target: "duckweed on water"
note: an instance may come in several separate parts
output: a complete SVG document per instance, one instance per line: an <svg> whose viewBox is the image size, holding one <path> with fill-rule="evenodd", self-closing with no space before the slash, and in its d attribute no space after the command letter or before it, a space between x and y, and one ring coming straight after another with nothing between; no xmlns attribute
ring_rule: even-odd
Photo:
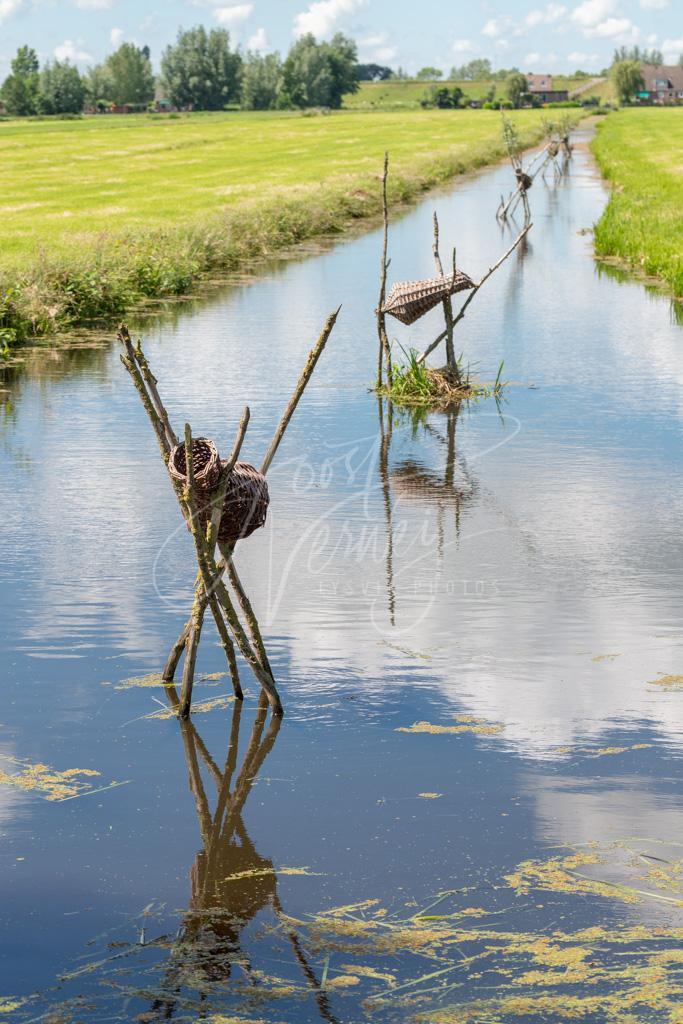
<svg viewBox="0 0 683 1024"><path fill-rule="evenodd" d="M505 725L498 723L490 724L468 715L459 715L455 717L456 725L437 725L424 721L417 722L409 727L398 727L394 731L406 733L449 734L456 734L471 733L481 735L494 735L504 731Z"/></svg>
<svg viewBox="0 0 683 1024"><path fill-rule="evenodd" d="M661 687L666 690L673 691L678 691L683 690L683 675L677 674L666 674L660 673L658 678L650 680L647 682Z"/></svg>
<svg viewBox="0 0 683 1024"><path fill-rule="evenodd" d="M84 779L88 777L98 777L100 773L91 769L69 769L60 772L42 763L33 764L21 759L3 755L3 760L20 770L9 773L0 769L0 784L16 787L28 792L35 792L47 801L58 801L84 794L92 790L92 786Z"/></svg>
<svg viewBox="0 0 683 1024"><path fill-rule="evenodd" d="M648 885L681 894L682 864L643 851L633 839L608 846L594 845L543 860L526 860L498 884L481 886L481 905L467 906L462 895L472 887L439 893L416 910L412 900L392 909L371 898L297 917L285 914L278 902L249 937L242 921L227 911L191 908L182 916L180 929L159 924L160 938L143 945L133 941L113 944L101 936L98 958L76 972L81 979L85 970L99 985L88 1003L92 1020L130 1020L130 998L174 1010L173 1019L190 1022L199 1013L214 1024L276 1024L314 1014L314 1000L329 999L330 1019L359 1021L385 1019L415 1024L490 1024L515 1021L598 1021L610 1024L683 1024L683 928L605 920L615 905L636 903L638 891L583 877L584 870L605 871L624 856ZM580 913L592 915L592 923L572 931L557 926L570 918L576 895L581 895ZM299 956L305 955L315 981L302 981ZM523 899L510 905L511 888ZM257 882L241 877L250 893ZM32 999L32 1019L39 1019ZM120 1001L120 1013L109 1001Z"/></svg>
<svg viewBox="0 0 683 1024"><path fill-rule="evenodd" d="M161 673L152 673L146 675L127 678L115 684L114 688L118 690L122 690L138 688L160 688L167 689L175 686L174 681L166 682ZM224 672L218 672L214 673L197 675L194 682L206 683L217 682L228 674Z"/></svg>

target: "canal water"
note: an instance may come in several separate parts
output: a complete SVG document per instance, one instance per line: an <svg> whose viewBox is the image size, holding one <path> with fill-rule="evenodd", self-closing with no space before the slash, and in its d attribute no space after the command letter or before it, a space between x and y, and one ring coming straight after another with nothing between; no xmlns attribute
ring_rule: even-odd
<svg viewBox="0 0 683 1024"><path fill-rule="evenodd" d="M342 303L340 319L270 472L271 508L266 527L238 546L237 562L257 613L287 713L280 725L258 717L256 682L243 670L247 697L241 710L231 702L222 651L210 629L200 650L196 713L182 729L156 674L188 613L194 576L193 552L148 424L114 344L30 353L23 366L4 370L2 386L0 799L0 1019L67 1021L185 1020L299 1022L564 1020L670 1021L680 1000L683 691L682 608L683 335L666 297L595 265L589 231L607 201L582 137L563 179L533 184L530 240L487 282L458 329L457 347L480 380L493 380L503 360L504 397L414 419L370 394L376 361L374 322L381 234L375 230L261 269L256 275L144 327L144 345L177 431L186 420L227 454L244 404L252 411L243 457L258 465L308 352L327 314ZM502 165L430 196L391 225L389 282L432 276L431 217L438 210L444 252L457 245L458 265L477 278L515 236L493 216L511 173ZM394 350L424 347L440 329L436 310L409 329L391 321Z"/></svg>

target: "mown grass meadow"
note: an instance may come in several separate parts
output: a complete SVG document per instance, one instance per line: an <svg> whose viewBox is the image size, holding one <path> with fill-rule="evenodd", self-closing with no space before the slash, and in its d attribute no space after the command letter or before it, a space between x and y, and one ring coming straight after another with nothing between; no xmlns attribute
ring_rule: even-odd
<svg viewBox="0 0 683 1024"><path fill-rule="evenodd" d="M204 273L227 270L303 239L343 230L349 221L378 213L380 200L378 177L385 148L392 159L391 200L405 200L455 175L495 161L504 155L499 113L484 111L418 111L321 115L240 113L90 117L75 121L37 120L0 122L4 186L0 206L4 243L0 263L0 342L11 343L97 318L118 316L143 298L184 293ZM519 111L514 116L524 144L534 143L543 134L540 111Z"/></svg>
<svg viewBox="0 0 683 1024"><path fill-rule="evenodd" d="M614 188L610 201L595 230L595 248L598 256L614 258L642 273L660 278L678 298L683 297L683 108L623 109L602 120L593 143L593 149L601 169Z"/></svg>

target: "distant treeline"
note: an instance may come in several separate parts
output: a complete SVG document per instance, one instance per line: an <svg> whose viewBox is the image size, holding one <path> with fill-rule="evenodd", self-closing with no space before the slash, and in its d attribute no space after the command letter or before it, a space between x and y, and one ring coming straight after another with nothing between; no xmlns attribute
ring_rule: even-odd
<svg viewBox="0 0 683 1024"><path fill-rule="evenodd" d="M45 114L77 114L86 109L104 111L115 109L144 110L153 106L185 110L222 110L234 105L250 110L265 110L316 107L340 108L343 95L357 91L363 72L372 79L377 65L358 65L356 43L338 32L329 42L319 42L308 33L295 42L284 60L276 53L264 55L232 48L228 30L199 27L180 31L175 44L168 46L162 54L159 76L153 74L149 48L125 42L101 64L88 69L84 75L70 62L55 60L40 67L35 49L22 45L11 63L11 72L0 88L0 99L7 113L14 116Z"/></svg>
<svg viewBox="0 0 683 1024"><path fill-rule="evenodd" d="M248 110L269 110L316 107L338 109L345 94L357 92L360 82L410 78L405 71L373 63L358 63L356 42L338 32L328 43L308 34L295 42L284 59L277 53L264 54L232 48L228 30L199 27L179 31L176 42L165 49L160 60L160 75L153 74L149 47L125 42L102 63L88 69L83 75L69 60L47 62L41 69L35 49L22 45L11 63L11 72L0 88L0 105L12 116L74 114L89 111L165 109L210 111L238 107ZM480 57L449 71L450 81L503 81L509 102L518 107L526 90L525 77L517 67L493 70L490 60ZM442 87L426 91L423 105L453 107L463 105L462 94ZM661 52L622 48L614 52L614 64L630 61L661 64ZM425 66L414 77L429 84L445 78L438 67ZM576 71L574 77L590 77L589 72ZM494 103L495 86L485 100Z"/></svg>

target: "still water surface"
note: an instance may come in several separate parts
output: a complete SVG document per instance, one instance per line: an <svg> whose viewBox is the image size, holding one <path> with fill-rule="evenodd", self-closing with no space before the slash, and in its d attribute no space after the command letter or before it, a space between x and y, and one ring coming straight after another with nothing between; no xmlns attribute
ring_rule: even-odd
<svg viewBox="0 0 683 1024"><path fill-rule="evenodd" d="M280 727L258 719L253 679L242 711L220 700L185 727L163 715L164 689L125 682L158 671L189 609L194 557L147 422L114 347L31 354L24 368L4 371L0 509L2 525L0 772L41 781L40 765L100 773L57 778L35 790L0 784L0 1006L11 1020L260 1020L280 1022L392 1020L467 1021L559 1019L568 999L604 998L584 1006L588 1020L668 1020L683 991L668 961L655 943L661 989L643 994L647 978L618 971L634 957L587 969L586 938L566 943L577 955L541 956L531 942L597 925L589 956L638 925L640 949L658 927L679 929L683 710L680 674L683 582L680 528L682 509L683 336L666 298L596 268L587 229L598 219L607 195L581 147L557 187L533 186L530 242L489 281L461 326L461 345L480 378L493 379L502 359L511 384L500 407L487 401L413 423L369 394L376 358L373 320L380 239L376 230L316 255L267 267L258 277L145 330L145 347L177 430L186 419L227 453L245 401L253 413L243 456L258 465L310 346L329 310L343 303L341 318L270 473L271 509L266 527L240 546L237 562L258 613L287 713ZM431 276L431 215L437 208L445 251L457 243L459 265L479 276L510 242L493 213L511 175L501 166L424 201L392 226L390 281ZM546 862L588 848L601 863L574 863L576 885L521 886L505 880L522 861ZM414 326L392 330L404 346L423 347L439 329L437 311ZM200 671L223 673L222 651L211 636L200 648ZM197 702L229 694L222 676L199 685ZM418 722L465 729L449 733L399 731ZM630 887L595 891L579 875ZM447 892L427 922L413 919ZM477 940L473 928L508 937Z"/></svg>

